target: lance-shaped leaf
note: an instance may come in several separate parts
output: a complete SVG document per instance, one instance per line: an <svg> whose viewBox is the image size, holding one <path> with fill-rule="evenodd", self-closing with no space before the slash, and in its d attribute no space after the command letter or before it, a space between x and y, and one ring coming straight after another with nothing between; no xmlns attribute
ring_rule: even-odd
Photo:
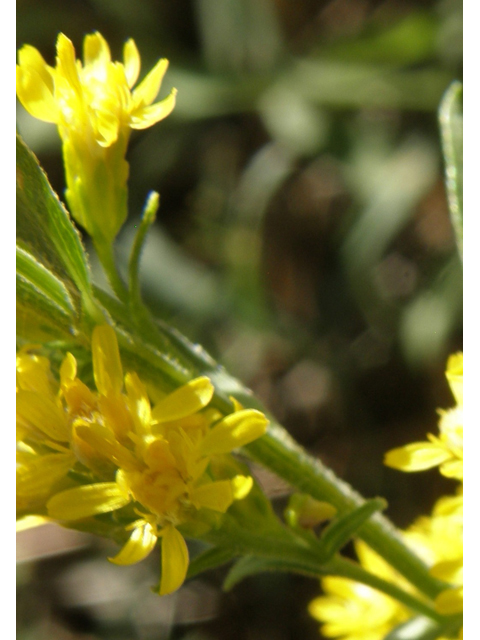
<svg viewBox="0 0 480 640"><path fill-rule="evenodd" d="M57 338L62 334L70 337L78 318L73 301L64 283L27 251L17 246L17 262L16 266L17 282L17 329L18 335L27 340L39 340Z"/></svg>
<svg viewBox="0 0 480 640"><path fill-rule="evenodd" d="M80 305L80 299L89 300L91 292L90 276L85 254L78 232L73 225L66 210L51 187L45 174L40 167L36 158L18 135L17 138L17 244L31 255L47 270L64 285L73 304L77 309Z"/></svg>
<svg viewBox="0 0 480 640"><path fill-rule="evenodd" d="M463 107L462 103L463 93L462 83L456 81L452 83L445 93L440 105L439 115L445 164L446 184L451 221L454 229L458 248L461 258L463 254Z"/></svg>
<svg viewBox="0 0 480 640"><path fill-rule="evenodd" d="M326 562L332 558L336 552L340 550L357 532L364 523L376 512L385 509L387 505L386 501L381 498L375 498L366 502L361 506L346 514L332 521L325 529L319 541L319 552L322 562Z"/></svg>

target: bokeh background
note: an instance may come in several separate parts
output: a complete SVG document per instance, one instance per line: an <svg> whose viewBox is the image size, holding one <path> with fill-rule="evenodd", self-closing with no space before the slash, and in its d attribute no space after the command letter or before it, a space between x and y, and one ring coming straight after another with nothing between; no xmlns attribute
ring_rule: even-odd
<svg viewBox="0 0 480 640"><path fill-rule="evenodd" d="M149 189L161 192L161 209L141 262L144 294L155 311L205 348L258 395L297 440L366 496L384 495L389 501L388 516L403 528L453 486L436 472L408 475L382 467L383 454L389 448L420 439L436 429L436 408L454 404L443 374L447 355L462 348L462 270L448 216L437 115L438 102L450 82L462 74L462 5L460 0L74 0L17 0L17 45L34 44L53 65L56 35L61 31L72 39L79 55L84 34L98 29L110 42L114 59L120 59L124 40L133 36L141 53L144 73L162 56L172 61L160 95L176 86L179 100L173 115L149 131L133 133L130 149L130 217L118 243L118 258L126 260L134 228ZM23 640L166 640L290 640L319 638L318 624L309 618L305 605L320 591L315 581L296 576L268 575L246 580L229 594L221 591L223 568L205 575L162 600L148 591L156 581L158 556L130 568L112 566L104 559L114 551L108 542L49 526L18 535L17 637ZM64 188L60 146L55 127L34 120L19 107L16 127L37 155L59 195ZM282 512L290 489L261 471L258 478Z"/></svg>

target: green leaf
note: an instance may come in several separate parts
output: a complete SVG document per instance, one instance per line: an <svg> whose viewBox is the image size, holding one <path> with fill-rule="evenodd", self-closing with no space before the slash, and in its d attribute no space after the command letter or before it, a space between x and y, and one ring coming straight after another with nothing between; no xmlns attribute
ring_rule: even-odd
<svg viewBox="0 0 480 640"><path fill-rule="evenodd" d="M17 334L19 338L29 341L42 341L68 337L71 337L71 318L66 314L46 296L28 281L17 275L17 289L16 306Z"/></svg>
<svg viewBox="0 0 480 640"><path fill-rule="evenodd" d="M203 572L217 567L227 563L237 555L235 551L231 549L219 547L213 547L199 554L190 562L187 575L187 578L191 578Z"/></svg>
<svg viewBox="0 0 480 640"><path fill-rule="evenodd" d="M452 83L445 93L440 104L439 116L445 165L447 194L451 220L455 233L458 249L461 257L463 257L463 102L463 88L461 83L456 81Z"/></svg>
<svg viewBox="0 0 480 640"><path fill-rule="evenodd" d="M75 307L72 299L66 287L61 280L45 267L41 264L27 251L17 246L16 251L16 270L19 277L28 282L47 298L65 314L71 316L75 315Z"/></svg>
<svg viewBox="0 0 480 640"><path fill-rule="evenodd" d="M338 551L353 537L364 523L376 512L385 509L387 505L386 501L381 498L375 498L366 502L366 503L350 512L332 521L325 529L319 541L319 550L323 562L330 560L334 555Z"/></svg>
<svg viewBox="0 0 480 640"><path fill-rule="evenodd" d="M46 176L34 155L17 134L17 234L18 244L57 279L62 282L73 305L79 309L81 298L89 299L91 292L91 281L85 253L78 232L73 225L66 210L51 187Z"/></svg>
<svg viewBox="0 0 480 640"><path fill-rule="evenodd" d="M78 318L73 301L62 281L40 263L29 253L20 247L16 247L17 263L16 267L17 279L17 336L27 340L41 340L57 338L62 334L71 337Z"/></svg>

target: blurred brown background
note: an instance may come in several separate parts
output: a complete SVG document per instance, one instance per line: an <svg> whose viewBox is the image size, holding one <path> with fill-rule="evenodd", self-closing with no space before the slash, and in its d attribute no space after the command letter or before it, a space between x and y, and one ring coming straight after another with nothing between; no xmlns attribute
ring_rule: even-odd
<svg viewBox="0 0 480 640"><path fill-rule="evenodd" d="M126 256L142 205L150 188L161 192L161 209L142 261L143 292L155 311L205 347L234 374L250 386L298 440L366 496L384 495L389 502L388 516L403 528L452 485L433 471L411 476L381 466L386 449L419 439L436 429L436 408L453 404L444 375L446 357L462 346L462 272L448 218L437 117L438 102L451 81L462 77L462 5L460 1L356 0L184 0L168 1L87 0L19 0L17 40L37 47L52 65L59 30L72 39L80 56L83 35L97 29L109 40L115 60L121 58L122 42L133 36L142 56L143 74L162 56L171 60L161 95L177 86L179 103L173 115L149 131L134 132L129 150L131 215L118 244L119 257ZM226 595L220 589L225 570L214 571L186 585L179 593L160 600L148 590L156 580L158 556L130 568L111 566L104 558L113 551L109 543L51 526L20 534L18 544L18 639L119 640L289 640L318 638L318 624L308 617L305 605L319 592L316 582L295 576L269 575L249 579ZM34 120L19 107L17 127L38 157L59 195L64 188L59 139L54 127ZM259 477L282 511L289 490L272 477Z"/></svg>

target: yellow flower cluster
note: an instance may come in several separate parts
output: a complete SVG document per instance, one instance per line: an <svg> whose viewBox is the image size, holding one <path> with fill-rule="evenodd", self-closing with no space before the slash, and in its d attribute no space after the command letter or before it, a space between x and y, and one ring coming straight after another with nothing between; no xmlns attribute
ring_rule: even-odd
<svg viewBox="0 0 480 640"><path fill-rule="evenodd" d="M230 452L252 441L266 432L267 420L261 412L236 406L234 412L224 417L209 405L215 390L207 377L199 377L158 400L152 407L146 388L136 373L129 372L124 376L115 332L109 325L95 327L92 337L92 358L96 392L92 390L77 377L77 361L71 353L67 354L60 368L60 381L56 382L51 373L49 360L26 349L20 351L17 361L17 509L19 518L42 516L68 526L84 521L107 514L113 513L115 526L131 532L129 540L111 561L118 564L130 564L140 561L151 552L160 537L162 542L162 573L160 587L160 595L174 591L183 583L188 567L188 549L179 528L197 521L208 525L208 513L225 513L233 501L245 498L253 484L252 477L237 474Z"/></svg>
<svg viewBox="0 0 480 640"><path fill-rule="evenodd" d="M17 70L17 95L24 108L37 119L56 124L62 140L67 186L66 196L72 215L97 242L111 242L125 220L127 213L127 192L128 164L124 158L131 129L146 129L168 116L175 106L175 88L165 99L153 104L168 66L167 59L160 59L138 86L132 90L140 73L140 57L133 39L128 40L124 46L123 63L112 61L109 46L99 32L85 36L83 63L77 59L72 42L62 33L58 35L56 67L49 66L36 48L26 44L19 52Z"/></svg>
<svg viewBox="0 0 480 640"><path fill-rule="evenodd" d="M383 640L391 629L408 619L409 611L405 606L392 598L368 586L349 579L333 576L328 576L320 581L325 595L316 598L308 605L311 616L323 623L320 631L324 637L339 638L343 640ZM355 540L355 549L361 565L368 571L383 579L402 584L401 578L385 561L360 540Z"/></svg>
<svg viewBox="0 0 480 640"><path fill-rule="evenodd" d="M386 453L385 461L387 465L407 472L418 471L438 466L440 473L446 477L459 481L457 496L445 496L435 505L431 517L420 519L420 525L431 542L430 547L435 550L431 574L455 585L439 595L436 601L437 610L443 614L460 613L463 609L463 353L457 353L448 358L446 375L451 391L456 403L455 407L447 410L439 410L439 437L427 433L428 442L413 443Z"/></svg>
<svg viewBox="0 0 480 640"><path fill-rule="evenodd" d="M414 472L439 466L440 473L447 477L463 481L463 354L460 353L450 356L447 365L446 376L456 403L454 408L446 410L439 410L440 419L439 424L439 437L432 434L427 434L428 441L412 443L402 447L387 452L385 459L385 465L408 472Z"/></svg>
<svg viewBox="0 0 480 640"><path fill-rule="evenodd" d="M324 636L346 640L381 640L399 624L412 616L412 612L401 603L386 595L367 586L351 580L335 577L327 577L322 580L322 587L325 595L317 598L310 603L309 611L313 617L323 623L321 631ZM456 495L441 497L435 505L431 515L421 517L403 533L405 541L430 567L431 575L451 584L451 588L444 591L436 598L435 605L438 612L446 615L460 613L463 609L463 485L459 484ZM417 471L438 466L443 476L463 481L463 354L455 354L448 359L446 375L456 403L454 409L440 410L439 437L428 434L428 441L410 444L388 452L385 458L386 465L406 471ZM355 545L360 564L369 572L411 591L412 587L380 557L361 541L356 541Z"/></svg>

